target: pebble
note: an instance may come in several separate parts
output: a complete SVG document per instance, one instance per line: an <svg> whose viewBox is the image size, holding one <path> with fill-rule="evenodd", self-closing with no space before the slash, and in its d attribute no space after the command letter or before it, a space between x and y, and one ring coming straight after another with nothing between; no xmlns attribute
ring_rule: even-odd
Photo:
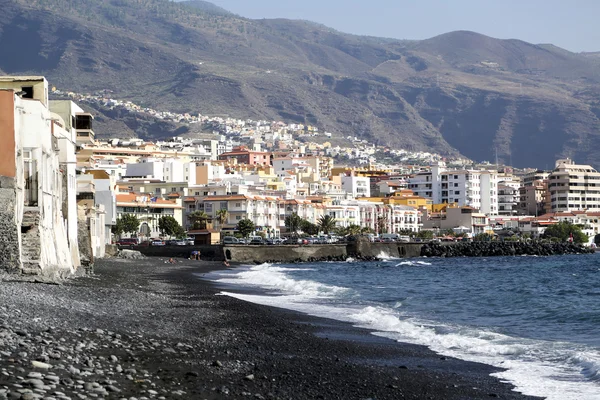
<svg viewBox="0 0 600 400"><path fill-rule="evenodd" d="M43 369L49 369L53 366L47 363L36 361L31 361L33 367Z"/></svg>

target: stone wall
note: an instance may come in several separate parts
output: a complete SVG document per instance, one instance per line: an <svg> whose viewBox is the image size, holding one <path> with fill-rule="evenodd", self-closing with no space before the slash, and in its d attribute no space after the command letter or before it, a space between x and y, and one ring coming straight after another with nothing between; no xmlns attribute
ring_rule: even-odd
<svg viewBox="0 0 600 400"><path fill-rule="evenodd" d="M160 257L169 258L173 257L180 258L189 258L193 250L200 251L202 260L213 261L225 261L224 255L223 246L219 245L196 245L194 246L135 246L131 249L139 251L144 255L150 257Z"/></svg>
<svg viewBox="0 0 600 400"><path fill-rule="evenodd" d="M19 233L20 227L18 227L15 216L16 208L16 200L15 179L7 177L0 177L0 271L12 273L20 273L21 265L20 244Z"/></svg>
<svg viewBox="0 0 600 400"><path fill-rule="evenodd" d="M408 243L398 242L390 243L370 242L367 240L361 240L348 244L348 254L351 256L366 259L384 259L392 257L396 258L419 257L421 254L422 243Z"/></svg>
<svg viewBox="0 0 600 400"><path fill-rule="evenodd" d="M278 262L295 262L337 260L345 260L348 256L346 244L330 244L326 245L310 245L306 246L298 245L268 245L264 246L242 245L224 246L223 250L227 260L234 262L251 263Z"/></svg>
<svg viewBox="0 0 600 400"><path fill-rule="evenodd" d="M93 271L93 267L94 259L92 249L92 245L89 225L88 224L88 219L86 215L84 210L80 208L78 211L78 233L77 233L79 245L79 252L80 256L81 266L82 267L89 271Z"/></svg>

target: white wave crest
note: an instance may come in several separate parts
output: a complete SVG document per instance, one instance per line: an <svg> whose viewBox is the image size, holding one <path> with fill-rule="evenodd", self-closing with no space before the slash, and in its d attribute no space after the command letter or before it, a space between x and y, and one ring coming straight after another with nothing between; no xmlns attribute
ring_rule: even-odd
<svg viewBox="0 0 600 400"><path fill-rule="evenodd" d="M404 261L397 264L396 263L397 268L399 266L404 266L408 265L412 266L421 265L431 265L433 264L428 262L422 261Z"/></svg>
<svg viewBox="0 0 600 400"><path fill-rule="evenodd" d="M573 343L552 343L516 338L492 332L456 326L439 327L408 318L403 318L395 311L389 309L376 307L367 307L348 317L358 326L377 330L377 335L401 341L424 345L439 353L469 361L480 362L507 369L492 375L511 382L516 386L517 390L527 395L545 397L550 400L600 400L600 390L598 383L600 376L600 354L588 348L574 356Z"/></svg>
<svg viewBox="0 0 600 400"><path fill-rule="evenodd" d="M286 272L302 269L275 267L270 264L265 263L260 265L254 266L247 270L240 272L233 276L229 275L218 280L219 282L233 284L240 284L263 288L285 294L301 295L307 299L333 297L349 289L332 285L328 285L309 280L297 280L287 275Z"/></svg>

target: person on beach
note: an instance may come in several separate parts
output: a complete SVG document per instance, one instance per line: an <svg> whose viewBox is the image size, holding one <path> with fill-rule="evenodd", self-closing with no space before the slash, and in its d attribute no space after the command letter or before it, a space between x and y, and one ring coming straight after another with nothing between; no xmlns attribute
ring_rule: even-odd
<svg viewBox="0 0 600 400"><path fill-rule="evenodd" d="M196 250L195 250L191 252L190 260L191 259L196 260L200 260L200 252Z"/></svg>
<svg viewBox="0 0 600 400"><path fill-rule="evenodd" d="M226 267L230 267L230 265L228 261L226 260L225 259L224 264Z"/></svg>

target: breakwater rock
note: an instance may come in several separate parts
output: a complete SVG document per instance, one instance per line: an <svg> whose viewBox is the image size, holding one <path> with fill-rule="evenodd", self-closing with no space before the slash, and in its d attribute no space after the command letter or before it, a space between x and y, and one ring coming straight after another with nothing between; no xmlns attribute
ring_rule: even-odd
<svg viewBox="0 0 600 400"><path fill-rule="evenodd" d="M594 250L578 244L568 243L544 243L535 242L464 242L444 244L436 243L426 243L421 248L421 256L432 257L472 257L505 256L534 255L543 256L571 254L593 253Z"/></svg>

